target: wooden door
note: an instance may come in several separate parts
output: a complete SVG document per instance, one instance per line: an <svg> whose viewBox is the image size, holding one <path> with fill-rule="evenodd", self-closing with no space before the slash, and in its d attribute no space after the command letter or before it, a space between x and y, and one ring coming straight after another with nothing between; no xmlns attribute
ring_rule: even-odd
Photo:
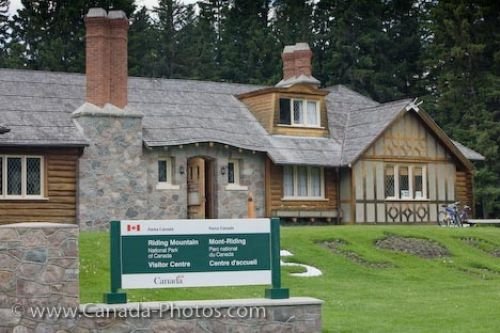
<svg viewBox="0 0 500 333"><path fill-rule="evenodd" d="M205 218L210 219L215 218L215 196L214 196L216 189L216 185L214 181L215 177L215 160L205 160L205 199L206 197L205 204Z"/></svg>
<svg viewBox="0 0 500 333"><path fill-rule="evenodd" d="M188 218L193 219L205 219L205 207L206 203L205 188L205 162L203 158L196 157L191 159L188 161L187 176L188 202Z"/></svg>

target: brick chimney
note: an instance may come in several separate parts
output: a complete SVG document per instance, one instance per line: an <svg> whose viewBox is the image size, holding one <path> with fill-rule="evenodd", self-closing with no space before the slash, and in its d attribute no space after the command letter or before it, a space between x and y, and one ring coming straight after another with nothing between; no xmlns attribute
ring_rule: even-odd
<svg viewBox="0 0 500 333"><path fill-rule="evenodd" d="M312 52L307 43L296 43L294 53L295 63L295 75L298 76L303 75L308 76L312 76Z"/></svg>
<svg viewBox="0 0 500 333"><path fill-rule="evenodd" d="M283 68L283 79L286 80L290 78L295 76L295 63L294 46L285 46L284 50L282 54Z"/></svg>
<svg viewBox="0 0 500 333"><path fill-rule="evenodd" d="M112 104L119 108L124 108L128 102L128 87L127 38L129 22L124 12L115 10L108 12L101 8L91 8L85 18L86 32L86 101L95 105L101 107L108 103Z"/></svg>
<svg viewBox="0 0 500 333"><path fill-rule="evenodd" d="M275 86L282 87L287 87L294 84L303 83L317 85L321 83L312 76L312 51L307 43L297 43L294 45L285 46L282 54L283 68L283 79Z"/></svg>

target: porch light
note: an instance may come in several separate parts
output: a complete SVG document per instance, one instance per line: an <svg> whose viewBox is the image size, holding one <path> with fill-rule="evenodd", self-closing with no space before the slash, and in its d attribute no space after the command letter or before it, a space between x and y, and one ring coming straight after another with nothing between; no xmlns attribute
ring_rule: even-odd
<svg viewBox="0 0 500 333"><path fill-rule="evenodd" d="M225 175L226 173L226 168L227 167L223 166L221 168L221 175Z"/></svg>
<svg viewBox="0 0 500 333"><path fill-rule="evenodd" d="M179 172L182 176L184 174L185 170L183 165L182 164L179 168Z"/></svg>

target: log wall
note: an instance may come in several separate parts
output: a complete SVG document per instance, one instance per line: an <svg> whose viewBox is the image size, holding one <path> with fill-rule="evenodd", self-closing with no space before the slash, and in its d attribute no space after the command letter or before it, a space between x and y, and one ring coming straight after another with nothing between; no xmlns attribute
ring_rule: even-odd
<svg viewBox="0 0 500 333"><path fill-rule="evenodd" d="M0 224L24 222L43 222L76 223L77 202L76 198L77 184L77 177L78 159L80 152L78 148L52 149L26 149L0 148L0 155L6 154L11 155L36 155L44 157L44 187L45 191L43 199L20 199L16 200L8 199L0 199Z"/></svg>
<svg viewBox="0 0 500 333"><path fill-rule="evenodd" d="M337 185L335 169L333 168L324 168L325 194L325 199L319 200L283 200L283 166L274 164L270 159L267 159L266 164L266 216L271 217L278 211L332 211L337 209Z"/></svg>

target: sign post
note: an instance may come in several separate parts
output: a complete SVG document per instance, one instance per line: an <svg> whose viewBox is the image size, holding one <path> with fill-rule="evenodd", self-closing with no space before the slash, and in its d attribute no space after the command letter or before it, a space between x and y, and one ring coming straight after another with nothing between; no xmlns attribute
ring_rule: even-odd
<svg viewBox="0 0 500 333"><path fill-rule="evenodd" d="M128 297L120 289L149 288L168 288L247 285L259 285L272 284L272 288L266 290L266 298L288 298L288 289L281 288L279 245L279 219L237 219L216 220L117 221L112 221L110 231L110 248L111 292L104 295L104 302L109 304L126 303Z"/></svg>
<svg viewBox="0 0 500 333"><path fill-rule="evenodd" d="M280 222L279 218L272 218L271 223L271 258L272 280L272 288L266 289L265 294L266 298L275 299L284 299L289 298L289 288L281 288L281 273L280 250Z"/></svg>
<svg viewBox="0 0 500 333"><path fill-rule="evenodd" d="M127 297L126 293L119 291L122 287L121 286L121 262L122 264L121 255L121 238L120 221L110 221L110 266L111 288L111 292L104 294L104 302L109 304L126 303L127 301Z"/></svg>

